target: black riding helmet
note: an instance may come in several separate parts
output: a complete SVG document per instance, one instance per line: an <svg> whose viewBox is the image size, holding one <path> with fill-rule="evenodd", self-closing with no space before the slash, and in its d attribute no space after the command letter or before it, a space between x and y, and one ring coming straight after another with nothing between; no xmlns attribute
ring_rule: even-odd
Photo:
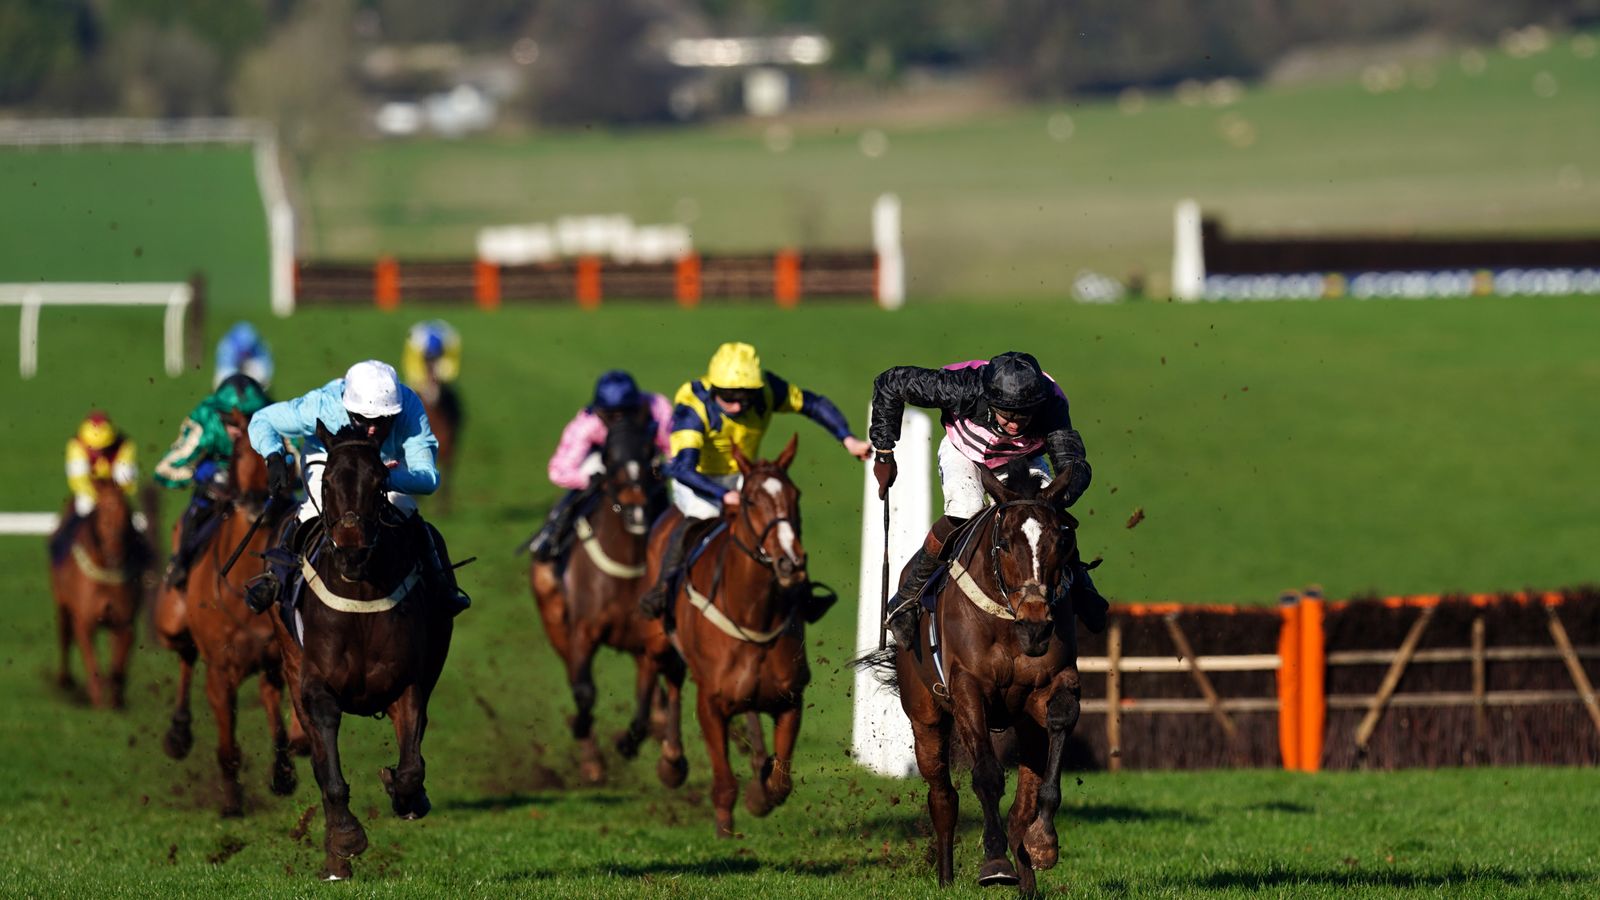
<svg viewBox="0 0 1600 900"><path fill-rule="evenodd" d="M1049 382L1034 357L1026 353L1011 351L996 356L982 370L982 395L991 410L1028 412L1045 402L1050 396Z"/></svg>

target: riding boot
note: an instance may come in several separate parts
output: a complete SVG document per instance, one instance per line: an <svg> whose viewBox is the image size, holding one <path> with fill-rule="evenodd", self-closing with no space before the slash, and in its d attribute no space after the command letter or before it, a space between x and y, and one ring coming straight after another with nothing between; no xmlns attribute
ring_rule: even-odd
<svg viewBox="0 0 1600 900"><path fill-rule="evenodd" d="M259 614L281 601L285 586L289 584L300 559L297 547L297 538L302 529L309 528L310 522L302 523L296 518L291 517L284 525L279 546L265 554L266 570L246 584L245 603L252 612Z"/></svg>
<svg viewBox="0 0 1600 900"><path fill-rule="evenodd" d="M668 537L658 578L648 591L639 598L639 608L646 618L653 619L661 617L666 609L680 574L678 570L682 567L686 551L685 536L691 520L685 517L676 523Z"/></svg>
<svg viewBox="0 0 1600 900"><path fill-rule="evenodd" d="M413 528L420 528L420 535L414 534L418 541L413 545L421 549L420 557L424 585L429 596L443 599L452 618L470 607L471 599L459 586L449 561L447 548L443 538L436 528L421 519L420 515L414 513L410 519Z"/></svg>
<svg viewBox="0 0 1600 900"><path fill-rule="evenodd" d="M529 551L535 560L546 562L552 561L562 555L566 542L565 538L571 526L572 519L582 500L588 496L587 490L575 489L567 492L557 503L551 511L544 525L529 543Z"/></svg>
<svg viewBox="0 0 1600 900"><path fill-rule="evenodd" d="M890 600L890 609L885 624L900 647L909 647L915 642L921 595L928 580L939 567L944 546L950 535L966 520L944 516L935 522L921 547L907 564L905 579L896 595Z"/></svg>
<svg viewBox="0 0 1600 900"><path fill-rule="evenodd" d="M197 491L180 519L176 546L167 570L165 582L167 586L181 589L185 587L191 564L198 548L196 536L202 527L204 521L213 510L211 499Z"/></svg>
<svg viewBox="0 0 1600 900"><path fill-rule="evenodd" d="M1073 562L1073 571L1070 590L1073 611L1091 633L1100 634L1106 626L1109 603L1097 590L1088 572L1099 562L1092 565L1083 563L1080 559Z"/></svg>
<svg viewBox="0 0 1600 900"><path fill-rule="evenodd" d="M56 529L51 535L48 542L50 560L54 564L59 564L66 559L69 554L78 529L86 517L77 514L70 502Z"/></svg>

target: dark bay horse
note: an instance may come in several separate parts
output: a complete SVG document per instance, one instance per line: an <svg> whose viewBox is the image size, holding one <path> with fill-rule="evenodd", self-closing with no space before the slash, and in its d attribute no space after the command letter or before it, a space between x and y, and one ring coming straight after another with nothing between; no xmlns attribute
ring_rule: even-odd
<svg viewBox="0 0 1600 900"><path fill-rule="evenodd" d="M576 707L570 730L580 746L582 776L593 784L605 780L605 765L593 733L593 708L597 699L592 668L599 647L609 646L634 657L636 668L636 712L627 730L616 738L616 751L631 760L648 734L652 705L658 693L661 662L649 652L651 632L660 629L638 613L637 598L647 586L645 556L650 525L665 506L664 486L653 464L655 425L649 418L636 416L619 420L609 427L603 454L605 472L591 512L575 521L577 539L563 573L556 562L533 560L528 577L548 636L564 662ZM667 662L676 664L681 676L682 661L673 656Z"/></svg>
<svg viewBox="0 0 1600 900"><path fill-rule="evenodd" d="M179 654L180 664L177 703L162 747L174 759L186 758L192 746L190 688L195 660L203 659L206 666L205 691L218 728L217 760L222 774L222 816L241 815L243 792L239 779L242 756L235 737L238 688L247 677L259 673L259 697L267 716L273 747L270 788L277 795L292 795L297 782L289 750L292 739L283 722L281 656L270 619L253 615L243 603L245 583L262 569L260 559L277 524L294 509L284 498L267 505L267 471L264 459L251 448L246 434L247 418L236 410L225 419L233 444L229 481L233 494L219 514L221 520L206 546L196 554L185 588L165 587L157 601L154 629L163 645ZM228 574L221 572L227 560L248 538ZM296 732L299 720L290 718Z"/></svg>
<svg viewBox="0 0 1600 900"><path fill-rule="evenodd" d="M750 740L758 748L751 762L757 773L746 789L745 806L752 815L763 816L785 801L792 790L791 766L810 672L806 656L804 625L819 618L826 605L813 601L801 536L799 491L786 474L797 450L793 437L775 461L750 461L735 446L734 457L743 479L738 508L724 513L727 528L712 540L676 586L671 609L676 631L668 638L657 622L658 648L664 653L676 644L697 684L697 713L713 766L713 801L717 837L733 837L733 807L739 788L728 759L729 720L740 714L765 713L774 717L773 755L766 754L757 719ZM667 675L669 720L659 773L669 786L683 775L678 686ZM681 514L673 508L656 525L650 548L651 579L656 578L667 535Z"/></svg>
<svg viewBox="0 0 1600 900"><path fill-rule="evenodd" d="M324 879L342 879L352 875L350 860L367 849L367 835L349 807L350 790L340 767L338 734L343 714L390 717L399 750L399 765L379 770L395 814L408 820L423 817L431 809L424 787L425 763L420 749L427 722L427 704L445 663L453 630L451 612L443 598L426 597L417 560L423 551L403 541L399 515L386 498L387 471L376 444L353 428L330 434L319 422L316 436L329 449L322 480L321 535L312 559L301 563L308 580L292 632L279 611L270 611L283 659L284 674L296 712L309 732L314 772L322 793L326 826Z"/></svg>
<svg viewBox="0 0 1600 900"><path fill-rule="evenodd" d="M866 657L865 664L889 667L913 730L918 769L929 785L928 806L934 829L934 855L941 886L953 882L953 846L959 803L949 773L951 729L973 761L972 785L982 807L984 860L977 880L980 885L1018 884L1024 894L1036 891L1035 870L1054 867L1060 851L1053 820L1061 799L1059 783L1064 746L1079 717L1080 686L1071 605L1052 606L1067 574L1072 518L1058 507L1070 473L1062 473L1041 490L1024 463L1010 466L1004 483L986 468L979 468L986 490L996 500L954 537L951 573L939 590L936 612L923 618L917 644ZM1006 828L998 812L1006 778L990 739L991 731L1014 727L1019 764L1018 786ZM1018 868L1007 859L1008 848L1016 856Z"/></svg>
<svg viewBox="0 0 1600 900"><path fill-rule="evenodd" d="M95 706L124 707L129 659L134 640L134 618L144 589L142 579L146 554L141 552L143 538L134 530L130 502L122 487L108 479L96 481L96 507L86 521L78 523L68 554L60 562L52 561L50 574L57 615L59 650L58 684L67 689L75 684L69 668L69 651L75 641L82 656L89 700ZM110 631L111 658L108 690L95 650L95 634L100 627ZM63 518L71 511L69 499Z"/></svg>

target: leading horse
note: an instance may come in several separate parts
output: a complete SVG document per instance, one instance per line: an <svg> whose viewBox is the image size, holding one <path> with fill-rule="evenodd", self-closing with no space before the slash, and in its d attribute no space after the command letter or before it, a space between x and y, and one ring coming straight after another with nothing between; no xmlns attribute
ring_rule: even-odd
<svg viewBox="0 0 1600 900"><path fill-rule="evenodd" d="M774 717L773 755L766 754L757 719L752 734L754 779L747 784L746 810L760 818L785 801L792 790L792 762L810 673L805 650L805 623L817 621L832 599L814 599L801 538L800 494L786 473L795 456L797 439L792 437L775 461L751 461L735 446L732 454L743 480L739 506L724 513L723 527L685 568L669 608L676 628L669 638L658 624L658 653L679 649L697 685L697 714L711 759L716 836L733 837L733 805L739 789L728 759L729 720L738 714L765 713ZM658 772L667 784L681 783L685 770L679 728L679 686L668 674L668 731ZM650 544L651 579L657 576L667 536L681 514L674 508L657 523Z"/></svg>
<svg viewBox="0 0 1600 900"><path fill-rule="evenodd" d="M69 650L75 641L82 656L89 700L95 706L124 707L129 659L134 640L134 619L144 589L141 581L148 554L144 552L143 538L134 530L131 507L123 488L107 478L95 481L96 505L88 519L78 522L67 553L60 561L52 560L50 574L57 615L59 650L58 684L67 689L75 684L69 666ZM111 657L109 691L95 651L95 634L100 627L111 631Z"/></svg>
<svg viewBox="0 0 1600 900"><path fill-rule="evenodd" d="M195 556L185 588L166 586L158 598L154 615L155 631L161 643L180 657L177 702L162 746L169 757L183 760L192 749L190 687L196 660L206 664L205 692L218 729L217 761L222 775L222 816L240 816L244 794L239 779L242 755L236 741L237 692L244 679L259 672L259 697L267 717L273 748L270 788L277 795L292 795L297 782L289 750L293 739L304 743L297 719L292 721L293 738L283 724L281 655L270 620L252 615L243 601L245 583L262 569L259 559L267 547L270 534L294 506L282 498L268 503L266 462L252 448L245 433L248 418L236 410L224 418L233 443L228 482L233 492L207 545ZM237 564L223 572L230 556Z"/></svg>
<svg viewBox="0 0 1600 900"><path fill-rule="evenodd" d="M580 747L582 776L593 784L605 780L605 765L593 733L593 710L596 700L592 663L600 646L609 646L635 657L636 670L635 713L626 732L617 737L615 747L624 758L633 758L649 731L652 704L657 695L663 661L649 652L651 633L660 628L639 614L636 600L647 585L645 558L649 527L665 506L664 487L655 466L654 423L645 417L623 418L610 426L602 455L605 468L591 511L575 520L577 539L564 570L554 561L533 560L528 575L547 635L564 662L577 711L570 728ZM664 662L681 673L682 661L672 654Z"/></svg>
<svg viewBox="0 0 1600 900"><path fill-rule="evenodd" d="M340 767L338 734L343 714L390 717L400 751L398 765L379 770L395 814L407 820L425 816L431 808L424 787L425 767L421 746L427 722L427 704L445 663L454 626L446 598L426 597L417 560L423 551L403 542L400 515L386 498L387 471L377 444L351 427L332 435L318 422L317 437L328 450L322 482L320 531L307 544L314 549L299 563L306 580L303 599L291 614L283 607L272 614L292 703L310 737L313 769L322 793L326 827L324 879L337 880L352 875L350 860L368 847L366 832L349 808L350 790Z"/></svg>
<svg viewBox="0 0 1600 900"><path fill-rule="evenodd" d="M1054 867L1060 851L1053 820L1060 803L1060 776L1064 746L1079 717L1081 692L1074 621L1062 587L1075 522L1058 505L1071 473L1061 473L1042 491L1025 464L1013 463L1004 482L987 468L979 469L986 490L996 500L953 537L949 576L938 591L936 611L923 619L916 644L864 657L863 664L888 669L913 729L918 769L928 784L928 806L934 829L934 857L941 886L953 882L953 848L959 801L949 773L951 729L973 761L972 785L983 811L983 855L979 885L1017 884L1024 894L1036 891L1036 870ZM1014 727L1019 761L1018 786L1006 828L1001 825L999 806L1006 778L990 739L991 732ZM1007 859L1008 849L1016 856L1017 868Z"/></svg>

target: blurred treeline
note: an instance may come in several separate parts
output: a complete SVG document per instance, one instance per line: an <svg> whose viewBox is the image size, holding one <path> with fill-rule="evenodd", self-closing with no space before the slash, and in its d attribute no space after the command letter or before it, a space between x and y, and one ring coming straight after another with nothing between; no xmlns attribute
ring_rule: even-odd
<svg viewBox="0 0 1600 900"><path fill-rule="evenodd" d="M526 54L519 62L530 70L521 110L532 120L637 121L663 117L665 91L680 74L667 62L664 47L672 38L819 32L833 43L828 77L891 88L909 73L947 72L988 76L1018 97L1050 97L1222 76L1254 78L1297 46L1380 41L1420 34L1479 40L1528 23L1571 26L1600 19L1600 0L1018 0L0 0L0 109L31 114L178 116L245 114L333 123L350 113L372 87L361 62L372 47L446 43L469 55L511 57L518 43L539 48L536 68Z"/></svg>

